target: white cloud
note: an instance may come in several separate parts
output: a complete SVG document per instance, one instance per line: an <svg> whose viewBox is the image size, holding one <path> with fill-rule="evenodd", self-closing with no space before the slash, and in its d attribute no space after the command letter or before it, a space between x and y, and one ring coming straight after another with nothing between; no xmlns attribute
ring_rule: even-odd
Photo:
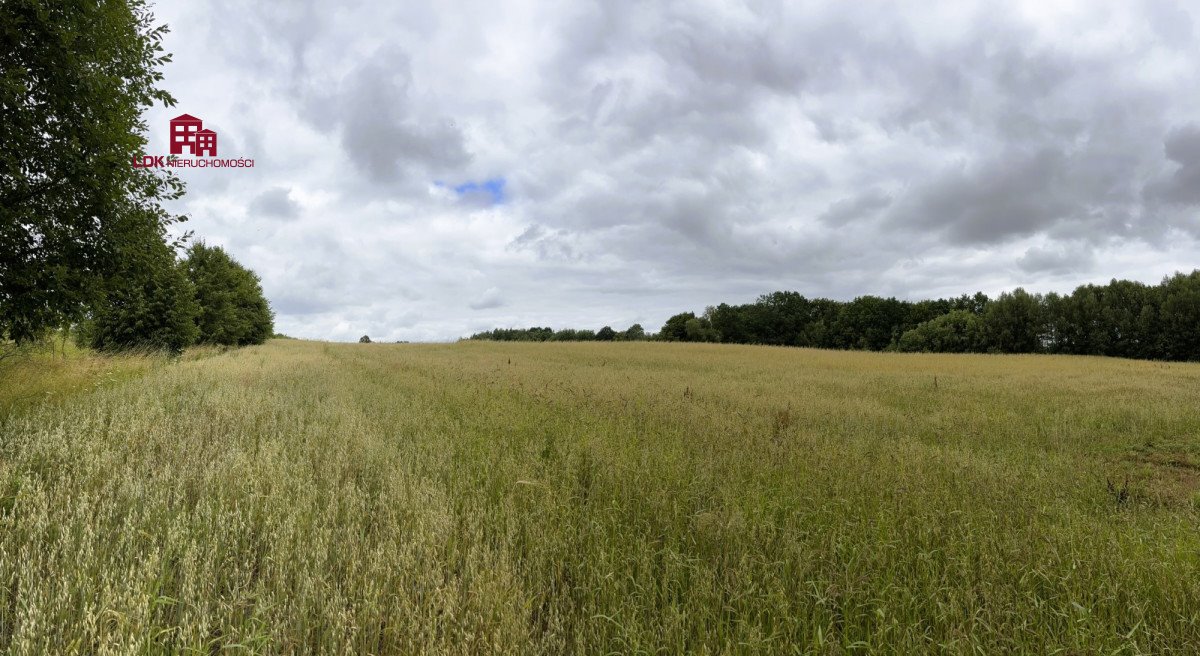
<svg viewBox="0 0 1200 656"><path fill-rule="evenodd" d="M1151 281L1199 259L1200 199L1188 183L1196 179L1195 133L1200 100L1200 66L1195 7L1168 0L1016 4L1003 15L990 3L953 1L901 8L885 4L766 2L453 2L401 7L382 2L323 3L299 1L258 6L229 2L160 2L156 13L172 27L165 84L180 105L150 112L151 149L165 150L167 120L181 111L197 115L219 131L222 156L254 157L254 170L184 170L190 193L179 205L198 236L223 245L261 274L284 333L330 339L450 339L496 325L624 326L637 321L652 329L673 313L783 288L842 298L871 293L918 297L1014 287L1057 291L1118 276ZM503 192L483 185L503 179Z"/></svg>

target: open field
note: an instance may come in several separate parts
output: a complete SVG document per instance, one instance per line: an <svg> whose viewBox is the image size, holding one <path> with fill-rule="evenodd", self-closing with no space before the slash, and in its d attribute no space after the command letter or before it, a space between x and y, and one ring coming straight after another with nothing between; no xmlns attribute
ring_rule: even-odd
<svg viewBox="0 0 1200 656"><path fill-rule="evenodd" d="M0 648L16 653L295 652L529 654L682 653L1195 653L1200 650L1200 365L1069 357L909 355L659 343L567 344L338 345L276 340L266 345L149 368L137 376L79 390L69 400L19 409L0 421Z"/></svg>

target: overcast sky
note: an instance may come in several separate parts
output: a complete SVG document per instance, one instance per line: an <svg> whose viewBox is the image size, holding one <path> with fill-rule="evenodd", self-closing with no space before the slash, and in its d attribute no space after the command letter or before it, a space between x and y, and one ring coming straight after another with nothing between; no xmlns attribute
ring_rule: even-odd
<svg viewBox="0 0 1200 656"><path fill-rule="evenodd" d="M156 16L171 27L164 84L179 104L149 112L150 153L166 152L168 119L186 111L219 133L219 156L254 158L253 170L183 170L189 193L177 206L199 238L222 246L260 274L282 333L318 339L446 340L496 326L625 327L637 321L655 331L670 314L784 289L843 300L870 293L912 299L1023 287L1040 292L1119 277L1150 281L1200 266L1200 10L1194 0L869 3L865 2L495 2L158 1Z"/></svg>

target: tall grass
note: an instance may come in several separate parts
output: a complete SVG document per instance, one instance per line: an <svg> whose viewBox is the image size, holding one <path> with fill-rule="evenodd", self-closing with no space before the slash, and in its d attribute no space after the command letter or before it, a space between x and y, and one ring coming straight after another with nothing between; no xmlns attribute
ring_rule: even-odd
<svg viewBox="0 0 1200 656"><path fill-rule="evenodd" d="M1090 358L873 354L708 345L463 343L451 345L340 345L275 340L267 345L177 364L0 419L0 646L14 653L301 652L398 654L919 653L1195 653L1200 649L1199 366Z"/></svg>
<svg viewBox="0 0 1200 656"><path fill-rule="evenodd" d="M77 347L72 341L55 339L44 343L21 347L6 344L0 345L0 394L0 417L10 413L46 402L66 399L81 391L121 380L137 377L154 368L167 364L171 359L158 351L132 351L116 354L101 354ZM212 351L209 347L192 350L188 356L193 358Z"/></svg>

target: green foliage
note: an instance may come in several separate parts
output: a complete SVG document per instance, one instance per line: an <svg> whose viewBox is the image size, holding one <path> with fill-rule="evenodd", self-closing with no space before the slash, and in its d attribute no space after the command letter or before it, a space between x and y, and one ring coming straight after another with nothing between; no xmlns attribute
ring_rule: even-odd
<svg viewBox="0 0 1200 656"><path fill-rule="evenodd" d="M194 322L200 310L195 300L194 290L172 248L155 235L141 235L139 240L127 240L117 246L119 265L113 276L104 281L102 293L92 306L87 318L77 325L76 338L78 343L102 351L133 349L165 350L176 354L196 341L199 332Z"/></svg>
<svg viewBox="0 0 1200 656"><path fill-rule="evenodd" d="M1037 295L1018 289L993 299L982 293L914 302L866 295L845 303L823 298L809 299L796 292L782 291L760 296L755 302L741 305L720 304L706 309L702 317L686 311L668 318L657 338L664 341L711 341L840 349L967 352L1091 354L1143 359L1200 360L1200 269L1190 274L1177 274L1152 287L1138 282L1114 280L1105 286L1083 285L1066 297L1057 294ZM547 328L491 330L471 337L501 341L570 341L591 339L590 331L563 330L556 333ZM642 339L646 334L637 324L616 339Z"/></svg>
<svg viewBox="0 0 1200 656"><path fill-rule="evenodd" d="M659 333L659 339L666 341L688 341L687 325L688 321L695 319L695 314L691 312L684 312L673 316L668 319Z"/></svg>
<svg viewBox="0 0 1200 656"><path fill-rule="evenodd" d="M1159 314L1161 347L1162 357L1174 360L1200 360L1200 269L1187 275L1179 273L1165 280L1161 287L1161 309Z"/></svg>
<svg viewBox="0 0 1200 656"><path fill-rule="evenodd" d="M173 105L171 95L159 88L161 66L170 59L161 52L165 27L156 27L144 0L98 2L30 0L7 0L0 4L0 336L19 341L35 339L46 330L78 320L102 298L107 283L122 267L119 255L122 244L143 242L148 236L161 240L168 226L183 219L165 213L160 202L180 196L183 185L169 173L131 167L131 158L141 153L146 141L142 111L156 102Z"/></svg>
<svg viewBox="0 0 1200 656"><path fill-rule="evenodd" d="M883 298L875 296L861 296L842 306L841 310L833 326L833 342L840 348L879 350L886 348L897 338L908 310L904 303L894 298Z"/></svg>
<svg viewBox="0 0 1200 656"><path fill-rule="evenodd" d="M635 324L627 330L619 333L607 325L599 331L566 328L556 331L548 327L496 329L472 334L470 340L509 341L525 342L530 341L605 341L645 339L645 332L639 324Z"/></svg>
<svg viewBox="0 0 1200 656"><path fill-rule="evenodd" d="M508 329L496 329L473 334L469 339L478 340L507 341L548 341L554 337L555 331L549 327L534 327L526 329L518 329L514 328Z"/></svg>
<svg viewBox="0 0 1200 656"><path fill-rule="evenodd" d="M258 276L239 264L220 247L210 247L201 242L190 247L186 265L188 276L195 288L195 295L201 309L197 318L200 343L227 345L262 344L273 334L273 314L262 291Z"/></svg>
<svg viewBox="0 0 1200 656"><path fill-rule="evenodd" d="M897 345L898 350L908 352L939 352L958 353L981 352L986 349L986 338L984 321L978 315L965 310L953 310L948 313L922 323L902 335Z"/></svg>
<svg viewBox="0 0 1200 656"><path fill-rule="evenodd" d="M117 277L110 281L103 300L98 303L90 324L91 346L99 350L116 350L132 348L153 348L177 353L196 342L199 335L196 319L200 312L192 285L181 263L177 262L171 248L159 241L153 241L146 245L146 252L127 258Z"/></svg>
<svg viewBox="0 0 1200 656"><path fill-rule="evenodd" d="M593 341L597 339L597 335L595 331L588 329L581 329L575 330L569 328L559 332L562 333L561 340L556 332L555 341Z"/></svg>
<svg viewBox="0 0 1200 656"><path fill-rule="evenodd" d="M372 343L372 341L368 335L364 335L359 338L358 342L363 344L367 344Z"/></svg>
<svg viewBox="0 0 1200 656"><path fill-rule="evenodd" d="M719 336L718 331L714 330L709 319L705 317L693 317L685 322L685 331L686 341L695 342L714 342L719 341Z"/></svg>
<svg viewBox="0 0 1200 656"><path fill-rule="evenodd" d="M721 304L705 312L723 342L786 345L843 349L1026 353L1039 352L1103 355L1133 358L1180 360L1200 360L1200 270L1191 274L1177 274L1156 287L1117 279L1104 286L1084 285L1068 296L1031 294L1020 288L992 300L982 293L951 298L911 302L865 295L845 304L827 299L808 299L795 292L777 292L761 296L756 302L737 306ZM693 316L688 313L676 316L673 331Z"/></svg>
<svg viewBox="0 0 1200 656"><path fill-rule="evenodd" d="M1003 293L989 304L983 315L988 345L991 350L1004 353L1030 353L1039 352L1042 348L1041 336L1045 331L1041 297L1030 294L1020 287L1010 293Z"/></svg>

